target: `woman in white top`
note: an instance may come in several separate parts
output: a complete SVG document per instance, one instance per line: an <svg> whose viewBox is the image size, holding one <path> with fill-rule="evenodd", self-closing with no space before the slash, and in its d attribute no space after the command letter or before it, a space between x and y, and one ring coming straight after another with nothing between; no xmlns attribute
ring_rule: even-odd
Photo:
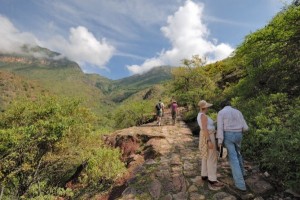
<svg viewBox="0 0 300 200"><path fill-rule="evenodd" d="M208 110L208 108L212 106L212 104L206 102L205 100L201 100L198 104L200 111L197 117L197 121L201 129L199 142L200 156L202 158L201 167L201 175L203 180L208 180L209 184L208 185L210 190L218 190L222 188L223 184L217 181L217 152L215 140L215 135L216 131L213 120L209 117L206 114Z"/></svg>

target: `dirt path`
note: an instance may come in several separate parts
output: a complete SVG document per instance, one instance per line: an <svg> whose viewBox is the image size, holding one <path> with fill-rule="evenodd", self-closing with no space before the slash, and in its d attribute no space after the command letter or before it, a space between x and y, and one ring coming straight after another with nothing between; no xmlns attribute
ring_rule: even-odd
<svg viewBox="0 0 300 200"><path fill-rule="evenodd" d="M222 190L216 191L209 190L206 181L202 181L200 174L201 162L198 151L198 137L193 136L191 131L187 125L179 117L175 125L171 125L171 117L169 112L166 112L162 122L162 126L157 126L155 122L144 125L140 127L134 127L127 129L121 130L115 133L118 137L130 136L132 140L126 140L132 142L131 149L127 146L122 149L123 153L128 155L134 161L128 166L133 171L126 183L125 189L120 197L112 197L109 199L131 200L136 199L145 200L150 199L173 200L226 199L226 200L243 199L254 199L258 200L267 199L293 199L293 197L285 197L279 194L275 194L273 186L267 182L264 174L260 173L258 167L252 166L249 162L244 163L248 174L246 181L249 192L248 194L241 194L234 189L230 168L226 159L220 159L218 162L218 179L227 185ZM139 138L139 140L144 140L142 147L144 151L142 155L133 153L142 148L136 146L133 138Z"/></svg>

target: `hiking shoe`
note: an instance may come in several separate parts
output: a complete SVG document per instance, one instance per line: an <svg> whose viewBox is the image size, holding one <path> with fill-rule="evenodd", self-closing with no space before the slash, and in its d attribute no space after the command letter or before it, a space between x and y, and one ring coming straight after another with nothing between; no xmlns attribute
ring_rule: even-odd
<svg viewBox="0 0 300 200"><path fill-rule="evenodd" d="M201 176L202 180L206 181L207 179L208 181L208 177L206 176L202 176L202 178Z"/></svg>
<svg viewBox="0 0 300 200"><path fill-rule="evenodd" d="M225 185L220 182L216 181L209 181L208 186L209 189L214 191L222 189L224 186Z"/></svg>
<svg viewBox="0 0 300 200"><path fill-rule="evenodd" d="M243 194L247 194L247 190L245 189L241 189L237 187L234 188L240 193Z"/></svg>
<svg viewBox="0 0 300 200"><path fill-rule="evenodd" d="M243 190L234 186L233 187L228 185L227 187L226 187L228 191L236 196L238 196L240 200L241 199L246 199L244 200L250 199L254 199L255 197L255 195L246 189L247 190Z"/></svg>

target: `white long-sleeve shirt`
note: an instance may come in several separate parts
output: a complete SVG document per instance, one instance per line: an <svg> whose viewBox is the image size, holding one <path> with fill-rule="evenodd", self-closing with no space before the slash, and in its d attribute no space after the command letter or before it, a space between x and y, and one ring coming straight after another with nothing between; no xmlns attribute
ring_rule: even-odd
<svg viewBox="0 0 300 200"><path fill-rule="evenodd" d="M235 109L230 106L225 106L222 110L218 112L217 121L217 134L218 142L220 145L223 141L224 137L224 133L225 131L232 132L240 132L247 131L249 128L242 114L239 110Z"/></svg>

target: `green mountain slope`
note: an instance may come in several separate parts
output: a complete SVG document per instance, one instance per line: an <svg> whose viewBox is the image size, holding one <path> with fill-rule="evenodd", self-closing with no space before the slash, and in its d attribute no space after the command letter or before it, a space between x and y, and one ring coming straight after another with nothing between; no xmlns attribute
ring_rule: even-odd
<svg viewBox="0 0 300 200"><path fill-rule="evenodd" d="M34 99L40 94L44 94L48 93L48 92L38 85L38 83L19 76L9 72L1 71L0 72L0 109L2 110L6 108L9 103L18 98L22 98L24 97L32 99Z"/></svg>
<svg viewBox="0 0 300 200"><path fill-rule="evenodd" d="M171 67L167 66L159 66L161 67L156 67L149 71L143 74L134 75L129 77L124 78L116 81L117 84L121 86L122 85L126 85L124 86L129 87L133 88L136 87L140 88L144 88L151 85L163 82L167 80L171 79Z"/></svg>
<svg viewBox="0 0 300 200"><path fill-rule="evenodd" d="M102 110L104 106L105 96L101 90L95 86L91 80L83 73L78 65L74 62L70 61L66 59L55 59L50 57L44 58L36 58L30 55L10 55L0 54L0 71L9 71L22 76L26 77L26 78L37 82L42 87L48 90L52 93L60 96L64 96L74 98L82 99L85 105L87 105L97 111Z"/></svg>
<svg viewBox="0 0 300 200"><path fill-rule="evenodd" d="M115 87L110 94L110 99L111 99L115 102L121 102L125 100L131 96L137 93L153 86L157 84L161 84L169 80L171 80L172 77L171 72L171 67L167 66L160 66L162 67L157 67L143 74L141 74L135 75L118 80L114 82L115 86Z"/></svg>
<svg viewBox="0 0 300 200"><path fill-rule="evenodd" d="M101 76L97 74L84 74L78 65L78 64L65 58L61 58L60 54L56 53L44 48L38 47L30 48L24 45L23 49L24 53L20 54L6 54L0 53L0 71L12 72L17 75L25 77L30 80L37 82L38 85L51 93L59 96L63 96L80 99L84 102L84 104L92 109L97 113L107 112L112 106L125 100L132 95L152 86L171 79L171 68L166 66L155 68L144 74L140 75L135 75L122 79L114 81Z"/></svg>

